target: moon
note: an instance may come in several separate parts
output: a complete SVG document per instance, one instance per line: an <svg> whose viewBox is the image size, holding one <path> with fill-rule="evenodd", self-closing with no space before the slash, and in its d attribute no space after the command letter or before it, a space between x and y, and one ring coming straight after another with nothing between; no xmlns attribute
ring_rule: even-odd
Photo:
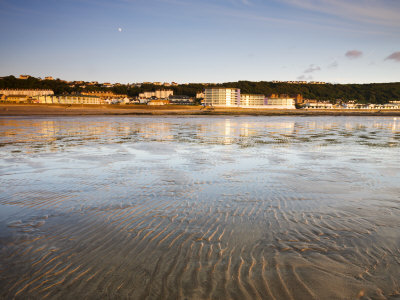
<svg viewBox="0 0 400 300"><path fill-rule="evenodd" d="M122 28L119 27L118 30L120 32L122 32Z"/></svg>

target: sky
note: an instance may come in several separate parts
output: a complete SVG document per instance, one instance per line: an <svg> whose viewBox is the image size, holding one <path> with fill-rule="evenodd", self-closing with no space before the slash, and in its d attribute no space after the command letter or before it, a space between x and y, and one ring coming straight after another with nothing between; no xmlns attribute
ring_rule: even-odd
<svg viewBox="0 0 400 300"><path fill-rule="evenodd" d="M225 82L243 80L257 81L292 80L322 81L336 83L400 82L400 0L173 0L0 0L0 76L27 74L37 77L51 76L67 80L76 80L129 83L151 81L187 83L192 82Z"/></svg>

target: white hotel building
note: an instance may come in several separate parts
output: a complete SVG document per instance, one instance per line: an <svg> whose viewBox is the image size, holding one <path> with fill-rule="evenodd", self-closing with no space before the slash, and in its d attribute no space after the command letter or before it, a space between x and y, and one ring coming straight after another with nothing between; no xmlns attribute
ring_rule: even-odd
<svg viewBox="0 0 400 300"><path fill-rule="evenodd" d="M225 107L257 108L270 109L295 109L295 102L294 98L267 98L261 94L241 94L240 89L230 88L206 88L204 95L204 105L208 106Z"/></svg>

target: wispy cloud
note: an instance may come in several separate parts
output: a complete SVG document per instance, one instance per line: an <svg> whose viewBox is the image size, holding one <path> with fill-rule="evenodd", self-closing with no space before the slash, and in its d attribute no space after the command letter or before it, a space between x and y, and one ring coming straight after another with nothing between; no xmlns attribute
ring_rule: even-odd
<svg viewBox="0 0 400 300"><path fill-rule="evenodd" d="M363 54L363 52L358 50L350 50L345 53L345 56L350 59L355 59L360 58Z"/></svg>
<svg viewBox="0 0 400 300"><path fill-rule="evenodd" d="M384 59L386 60L393 60L397 62L400 62L400 50L399 52L395 52L390 55L389 56Z"/></svg>
<svg viewBox="0 0 400 300"><path fill-rule="evenodd" d="M311 80L314 78L310 75L307 76L305 75L304 74L297 77L298 80L306 81Z"/></svg>
<svg viewBox="0 0 400 300"><path fill-rule="evenodd" d="M377 28L367 28L364 26L355 26L348 21L344 20L338 21L338 18L330 19L320 15L310 16L305 17L301 14L296 14L297 17L289 18L285 14L273 13L269 1L253 0L207 0L200 2L196 0L152 0L155 1L192 8L192 12L201 13L207 16L214 15L244 19L254 22L261 22L269 24L282 24L286 26L290 24L297 27L301 27L308 30L317 28L326 30L368 34L381 35L393 35L390 31ZM277 2L284 1L296 7L301 5L294 5L293 2L301 3L300 0L273 0ZM118 0L123 1L134 2L139 0Z"/></svg>
<svg viewBox="0 0 400 300"><path fill-rule="evenodd" d="M328 65L328 68L333 69L333 68L337 68L338 67L338 63L339 62L335 61Z"/></svg>
<svg viewBox="0 0 400 300"><path fill-rule="evenodd" d="M289 4L306 10L313 11L351 20L360 21L367 23L378 24L390 26L400 27L400 20L399 15L400 5L400 1L386 0L355 0L351 1L345 0L280 0Z"/></svg>
<svg viewBox="0 0 400 300"><path fill-rule="evenodd" d="M312 64L303 72L306 73L312 73L316 71L320 71L322 69L318 66L314 66L316 65Z"/></svg>

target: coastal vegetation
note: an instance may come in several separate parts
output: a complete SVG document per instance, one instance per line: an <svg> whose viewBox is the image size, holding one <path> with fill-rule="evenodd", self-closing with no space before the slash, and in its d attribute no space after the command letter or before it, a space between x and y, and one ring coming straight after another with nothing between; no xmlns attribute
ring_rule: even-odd
<svg viewBox="0 0 400 300"><path fill-rule="evenodd" d="M242 93L246 93L263 94L267 96L274 94L282 94L295 95L300 94L306 99L313 99L321 101L329 101L333 102L342 101L344 102L351 101L362 103L385 104L393 100L400 100L400 82L390 83L348 84L297 84L282 82L271 82L263 81L257 82L247 81L229 82L217 84L206 84L198 83L182 84L168 87L151 84L122 84L111 87L105 87L100 84L96 84L69 82L60 79L52 80L43 80L39 78L31 77L27 79L18 79L13 76L7 76L0 79L0 89L52 89L56 95L69 94L77 94L86 91L111 91L117 94L125 94L131 97L136 97L141 93L147 91L154 91L160 89L172 89L175 95L184 95L195 97L197 93L203 91L205 87L224 87L239 88Z"/></svg>

